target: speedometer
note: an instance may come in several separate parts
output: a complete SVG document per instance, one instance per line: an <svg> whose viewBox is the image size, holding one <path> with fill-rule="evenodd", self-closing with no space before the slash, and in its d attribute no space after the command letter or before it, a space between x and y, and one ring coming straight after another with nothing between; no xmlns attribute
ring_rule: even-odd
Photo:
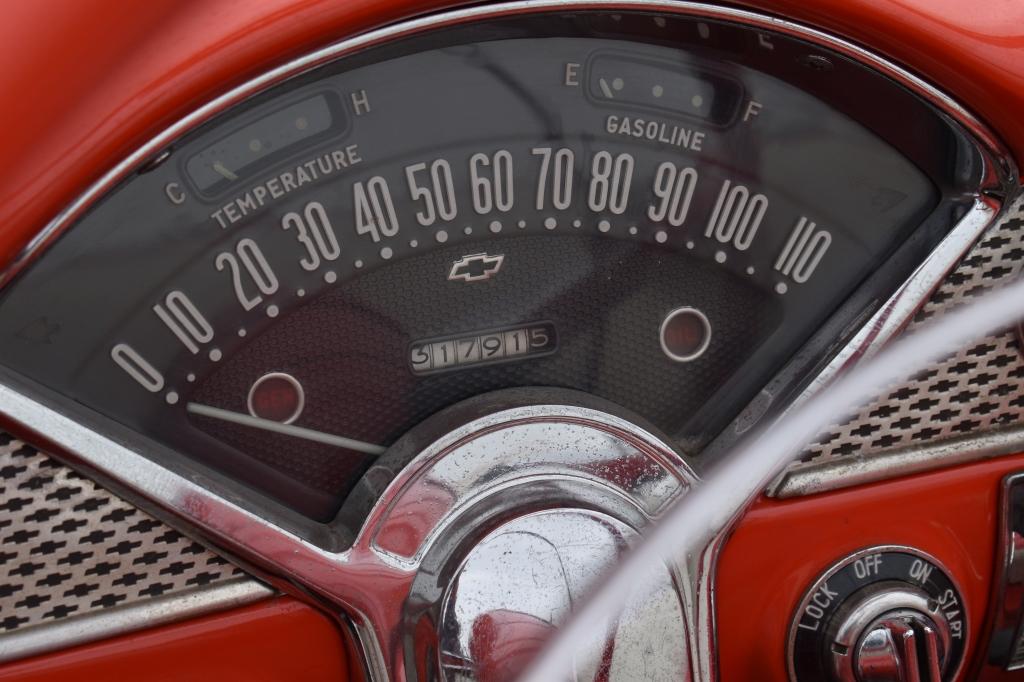
<svg viewBox="0 0 1024 682"><path fill-rule="evenodd" d="M581 11L501 18L411 35L321 64L322 58L177 136L123 179L6 289L0 305L0 359L6 379L159 460L301 530L336 517L358 485L377 491L400 463L376 467L417 424L466 400L530 402L529 388L549 403L589 402L645 424L691 458L713 457L714 446L785 403L963 215L986 165L959 128L929 103L842 55L778 34L717 20L636 12L612 14ZM348 509L338 532L351 539L363 517Z"/></svg>

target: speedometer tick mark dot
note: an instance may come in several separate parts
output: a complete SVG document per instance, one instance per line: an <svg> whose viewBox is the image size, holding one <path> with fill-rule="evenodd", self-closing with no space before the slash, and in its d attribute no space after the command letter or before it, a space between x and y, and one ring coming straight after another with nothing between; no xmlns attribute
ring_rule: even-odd
<svg viewBox="0 0 1024 682"><path fill-rule="evenodd" d="M166 394L165 399L168 404L173 405L177 403L179 399L178 392L171 391Z"/></svg>
<svg viewBox="0 0 1024 682"><path fill-rule="evenodd" d="M489 224L489 228L491 232L497 234L502 230L502 225L500 221L494 220Z"/></svg>
<svg viewBox="0 0 1024 682"><path fill-rule="evenodd" d="M333 284L337 279L337 274L333 271L329 271L324 274L324 280L329 284Z"/></svg>
<svg viewBox="0 0 1024 682"><path fill-rule="evenodd" d="M463 230L466 235L468 235L472 234L472 230L473 231L471 226L467 226Z"/></svg>
<svg viewBox="0 0 1024 682"><path fill-rule="evenodd" d="M355 260L354 265L357 269L362 268L364 264L362 260Z"/></svg>
<svg viewBox="0 0 1024 682"><path fill-rule="evenodd" d="M659 85L654 85L652 88L652 95L656 98L660 98L664 94L664 90L663 86Z"/></svg>
<svg viewBox="0 0 1024 682"><path fill-rule="evenodd" d="M789 290L786 284L782 282L776 284L775 289L776 292L781 295L784 294Z"/></svg>
<svg viewBox="0 0 1024 682"><path fill-rule="evenodd" d="M279 310L278 306L272 304L268 306L266 312L269 317L274 318L278 316Z"/></svg>
<svg viewBox="0 0 1024 682"><path fill-rule="evenodd" d="M628 230L630 234L634 236L638 234L638 228L635 226L630 226Z"/></svg>
<svg viewBox="0 0 1024 682"><path fill-rule="evenodd" d="M581 227L582 223L583 222L579 219L574 219L572 223L573 227L577 228Z"/></svg>
<svg viewBox="0 0 1024 682"><path fill-rule="evenodd" d="M383 247L380 251L381 258L385 260L389 260L393 255L393 250L389 247Z"/></svg>
<svg viewBox="0 0 1024 682"><path fill-rule="evenodd" d="M241 327L238 331L238 336L241 337L245 337L247 334L247 330Z"/></svg>
<svg viewBox="0 0 1024 682"><path fill-rule="evenodd" d="M655 235L655 240L659 243L665 243L668 238L668 234L663 230L658 230Z"/></svg>
<svg viewBox="0 0 1024 682"><path fill-rule="evenodd" d="M209 351L209 356L210 360L215 362L219 361L222 357L222 353L219 349L215 348Z"/></svg>
<svg viewBox="0 0 1024 682"><path fill-rule="evenodd" d="M413 248L417 248L418 246L418 241L416 240L411 240L409 243L410 247Z"/></svg>
<svg viewBox="0 0 1024 682"><path fill-rule="evenodd" d="M306 293L305 290L300 288L301 289L298 289L296 293L298 297L304 297Z"/></svg>
<svg viewBox="0 0 1024 682"><path fill-rule="evenodd" d="M607 233L611 228L610 222L606 220L602 220L598 222L598 229L603 233Z"/></svg>
<svg viewBox="0 0 1024 682"><path fill-rule="evenodd" d="M755 268L752 266L748 266L746 269L746 273L749 275L753 275L755 272Z"/></svg>
<svg viewBox="0 0 1024 682"><path fill-rule="evenodd" d="M663 17L655 17L654 20L655 23L658 27L663 28L666 26L667 22L665 18Z"/></svg>
<svg viewBox="0 0 1024 682"><path fill-rule="evenodd" d="M526 221L524 220L520 220L517 222L517 226L521 229L525 228L526 226Z"/></svg>
<svg viewBox="0 0 1024 682"><path fill-rule="evenodd" d="M195 381L197 376L193 373L189 373L186 378L187 381L191 383Z"/></svg>
<svg viewBox="0 0 1024 682"><path fill-rule="evenodd" d="M700 95L694 95L691 99L691 103L694 108L698 108L702 106L703 102L703 97Z"/></svg>
<svg viewBox="0 0 1024 682"><path fill-rule="evenodd" d="M721 263L725 263L727 259L727 254L723 251L717 251L715 254L715 258L716 262Z"/></svg>
<svg viewBox="0 0 1024 682"><path fill-rule="evenodd" d="M435 235L436 241L440 243L445 243L448 239L448 235L447 231L443 230L439 230Z"/></svg>
<svg viewBox="0 0 1024 682"><path fill-rule="evenodd" d="M699 35L702 39L706 39L710 37L710 29L708 25L700 21L697 26Z"/></svg>
<svg viewBox="0 0 1024 682"><path fill-rule="evenodd" d="M556 219L552 217L549 217L544 220L544 225L546 229L550 230L554 230L557 225Z"/></svg>
<svg viewBox="0 0 1024 682"><path fill-rule="evenodd" d="M685 245L687 249L691 250L693 249L695 245L693 241L691 240L692 241L687 241Z"/></svg>

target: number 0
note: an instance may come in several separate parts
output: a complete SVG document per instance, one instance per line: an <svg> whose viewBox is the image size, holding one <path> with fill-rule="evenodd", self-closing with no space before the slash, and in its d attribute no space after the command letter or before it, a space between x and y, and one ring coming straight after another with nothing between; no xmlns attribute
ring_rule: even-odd
<svg viewBox="0 0 1024 682"><path fill-rule="evenodd" d="M111 356L115 363L147 390L154 393L160 391L164 385L164 379L161 373L128 344L120 343L111 348Z"/></svg>

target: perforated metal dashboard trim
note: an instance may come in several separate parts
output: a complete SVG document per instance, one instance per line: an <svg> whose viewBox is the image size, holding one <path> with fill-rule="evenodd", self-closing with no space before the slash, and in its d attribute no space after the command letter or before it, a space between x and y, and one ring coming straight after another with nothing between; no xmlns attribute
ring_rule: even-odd
<svg viewBox="0 0 1024 682"><path fill-rule="evenodd" d="M886 393L824 432L802 454L773 493L783 497L834 489L889 476L943 466L964 459L1009 453L1024 448L1024 357L1016 329L1008 329L961 350L908 380L893 385ZM907 327L907 333L993 289L1017 280L1024 268L1024 202L1018 201L975 245L932 294Z"/></svg>
<svg viewBox="0 0 1024 682"><path fill-rule="evenodd" d="M230 601L269 591L226 560L36 449L0 431L0 660L10 657L6 640L16 633L34 630L35 649L46 636L41 629L73 621L78 624L101 613L123 612L141 604L159 601L163 618L174 613L177 597L183 609L193 613L199 593L231 584ZM105 625L92 620L91 626L109 634Z"/></svg>

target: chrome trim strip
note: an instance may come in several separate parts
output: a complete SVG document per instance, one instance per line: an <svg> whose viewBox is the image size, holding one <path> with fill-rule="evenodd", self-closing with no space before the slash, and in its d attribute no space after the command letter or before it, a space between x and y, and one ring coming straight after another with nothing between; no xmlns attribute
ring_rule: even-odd
<svg viewBox="0 0 1024 682"><path fill-rule="evenodd" d="M169 596L151 599L80 616L18 630L10 634L0 635L0 662L7 662L158 626L189 618L250 604L273 596L275 591L248 578L212 585Z"/></svg>
<svg viewBox="0 0 1024 682"><path fill-rule="evenodd" d="M850 457L849 461L834 462L818 467L784 473L769 490L771 497L788 498L847 488L875 481L934 470L983 459L1024 452L1024 426L984 433L976 436L941 442L912 449L878 454L867 457Z"/></svg>
<svg viewBox="0 0 1024 682"><path fill-rule="evenodd" d="M968 110L921 78L853 43L806 26L751 11L692 2L641 0L529 0L522 2L478 6L427 16L378 30L323 48L272 70L224 94L167 128L108 172L50 222L0 275L0 286L10 281L106 192L185 133L233 105L277 83L344 55L389 41L433 29L483 19L545 11L612 10L647 10L731 21L813 42L845 55L902 84L944 112L973 136L985 161L986 176L979 192L1008 193L1017 184L1016 166L997 137ZM338 588L338 571L347 565L354 574L360 568L349 552L337 555L325 551L210 492L185 477L170 472L137 453L10 388L0 385L0 412L64 449L68 455L152 500L246 554L272 566L285 577L300 574L304 582L324 593ZM717 677L714 634L713 587L715 557L731 524L726 523L691 560L691 584L683 586L698 615L690 645L698 654L694 660L696 680L713 680ZM340 598L336 591L333 596L353 618L362 639L369 669L376 674L388 668L378 639L373 635L361 606ZM985 212L972 211L970 223L979 229L999 211L999 201L978 198ZM907 306L915 297L927 295L919 285L902 294ZM856 358L879 343L870 333L863 347L850 354ZM381 585L391 576L379 575Z"/></svg>

